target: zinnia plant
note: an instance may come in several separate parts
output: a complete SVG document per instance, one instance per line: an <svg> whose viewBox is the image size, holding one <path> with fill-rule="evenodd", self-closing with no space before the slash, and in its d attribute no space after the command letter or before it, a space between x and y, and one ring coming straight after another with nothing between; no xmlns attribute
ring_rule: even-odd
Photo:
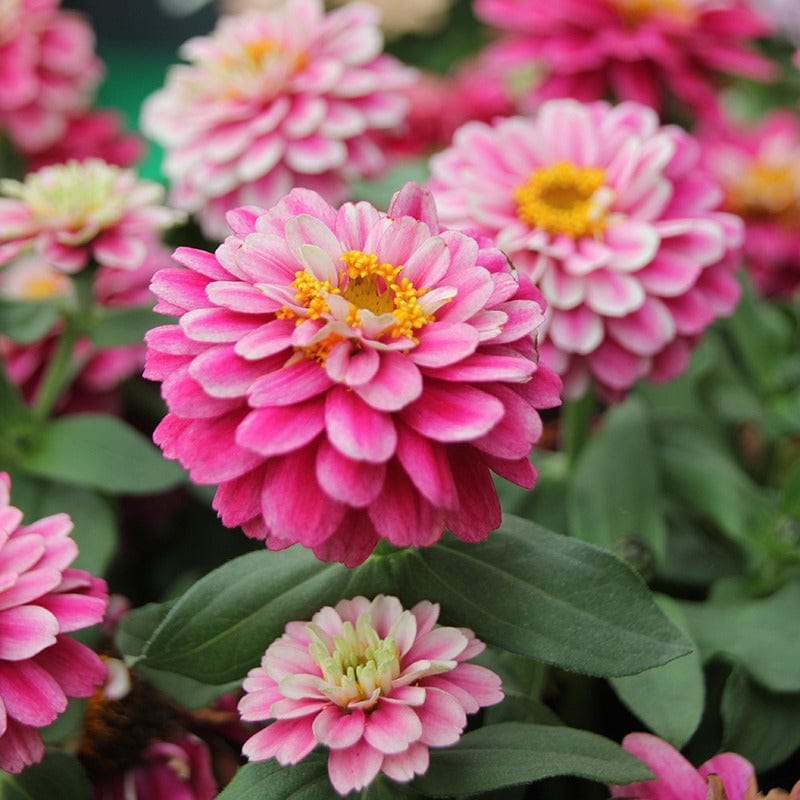
<svg viewBox="0 0 800 800"><path fill-rule="evenodd" d="M429 748L451 745L458 740L466 724L466 715L503 699L499 677L485 667L464 663L485 649L470 630L436 626L440 607L426 600L405 611L397 598L379 595L371 601L361 596L322 609L308 622L289 622L283 635L267 648L260 666L250 671L244 685L246 694L238 706L244 721L276 719L272 724L250 737L242 751L252 760L275 758L282 764L297 763L319 745L329 748L328 771L332 785L342 795L369 785L380 771L396 781L405 782L428 769Z"/></svg>

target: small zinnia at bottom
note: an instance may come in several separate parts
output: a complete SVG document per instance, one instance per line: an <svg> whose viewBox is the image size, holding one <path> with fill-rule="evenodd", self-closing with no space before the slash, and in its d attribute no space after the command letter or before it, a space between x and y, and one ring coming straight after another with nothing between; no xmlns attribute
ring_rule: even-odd
<svg viewBox="0 0 800 800"><path fill-rule="evenodd" d="M429 748L453 745L460 737L466 724L466 714L503 700L499 676L484 667L463 663L486 647L468 629L436 626L440 606L425 600L405 611L396 597L379 595L372 600L359 596L322 609L308 622L289 622L283 635L268 647L259 666L251 670L243 685L246 693L238 705L243 721L276 720L249 738L242 751L252 761L276 758L282 765L298 763L319 744L329 747L328 772L333 787L342 795L370 784L380 771L393 780L404 782L428 770Z"/></svg>

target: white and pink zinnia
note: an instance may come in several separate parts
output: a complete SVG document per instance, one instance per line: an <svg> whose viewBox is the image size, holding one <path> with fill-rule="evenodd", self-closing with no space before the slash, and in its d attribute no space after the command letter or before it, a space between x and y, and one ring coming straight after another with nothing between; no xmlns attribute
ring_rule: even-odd
<svg viewBox="0 0 800 800"><path fill-rule="evenodd" d="M332 785L342 795L370 784L380 771L395 781L406 782L428 770L429 748L453 745L460 737L466 724L466 715L503 700L499 676L482 666L465 663L485 648L469 629L436 626L440 607L426 600L405 611L397 598L379 595L372 600L359 596L322 609L308 622L289 622L283 635L268 647L258 668L251 669L243 686L246 692L238 707L245 721L276 720L245 742L243 753L252 760L275 758L282 764L296 764L318 745L329 748L328 771Z"/></svg>
<svg viewBox="0 0 800 800"><path fill-rule="evenodd" d="M225 212L246 204L271 205L295 186L311 188L333 203L344 200L349 180L374 174L384 166L384 155L371 139L374 132L393 129L402 122L408 103L398 90L410 82L414 72L381 51L383 43L377 9L365 3L351 3L326 15L321 0L289 0L277 8L222 18L212 35L193 38L184 44L180 53L189 63L171 68L165 87L147 99L142 112L142 130L166 149L163 169L171 184L171 202L177 207L195 214L207 237L221 239L226 235Z"/></svg>
<svg viewBox="0 0 800 800"><path fill-rule="evenodd" d="M560 382L551 371L539 365L533 337L545 317L540 294L528 281L513 274L503 253L462 233L441 230L431 196L414 184L407 184L384 214L364 201L335 209L310 190L296 189L269 210L238 209L227 216L234 232L213 254L182 246L174 256L185 268L158 272L152 286L159 299L155 310L180 316L179 323L151 329L145 377L160 381L169 412L153 435L167 457L179 460L198 484L219 484L213 504L227 527L239 526L274 550L300 542L322 559L357 565L369 555L380 536L398 546L427 546L439 539L446 527L464 541L480 541L501 524L500 507L490 470L530 489L536 476L527 456L543 430L537 409L558 405Z"/></svg>
<svg viewBox="0 0 800 800"><path fill-rule="evenodd" d="M533 280L548 303L548 323L542 346L542 361L562 375L567 396L577 397L593 382L605 399L619 399L640 377L659 382L670 379L685 369L692 346L711 321L732 311L740 296L735 274L743 233L741 219L717 210L723 198L721 187L699 167L700 152L696 140L676 126L661 126L654 110L631 102L614 107L602 102L584 105L574 100L554 100L544 104L536 116L499 119L491 125L473 122L457 130L451 147L431 158L432 178L430 184L444 225L492 237L518 270Z"/></svg>
<svg viewBox="0 0 800 800"><path fill-rule="evenodd" d="M66 634L98 623L102 620L108 599L105 582L82 570L68 568L78 554L76 543L69 537L73 525L66 514L58 514L21 526L22 512L10 504L10 479L7 473L0 473L0 769L13 773L41 760L44 754L44 746L38 729L50 724L66 709L68 697L90 697L106 677L106 668L98 655Z"/></svg>

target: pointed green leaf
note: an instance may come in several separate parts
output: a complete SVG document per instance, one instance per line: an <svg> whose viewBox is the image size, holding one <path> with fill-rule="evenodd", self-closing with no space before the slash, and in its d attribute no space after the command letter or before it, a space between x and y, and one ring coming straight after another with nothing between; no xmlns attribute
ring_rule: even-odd
<svg viewBox="0 0 800 800"><path fill-rule="evenodd" d="M0 334L4 334L14 341L25 344L39 340L50 332L59 319L60 313L58 306L52 302L42 301L34 301L12 300L0 298Z"/></svg>

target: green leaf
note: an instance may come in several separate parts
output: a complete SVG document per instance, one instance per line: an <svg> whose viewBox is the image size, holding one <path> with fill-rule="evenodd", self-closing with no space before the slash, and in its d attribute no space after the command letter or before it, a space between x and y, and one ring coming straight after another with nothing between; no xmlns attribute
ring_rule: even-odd
<svg viewBox="0 0 800 800"><path fill-rule="evenodd" d="M26 344L39 340L49 333L60 318L60 311L56 304L46 301L34 301L12 300L0 298L0 333L19 343Z"/></svg>
<svg viewBox="0 0 800 800"><path fill-rule="evenodd" d="M368 181L356 181L352 188L352 196L355 201L366 200L379 209L387 209L393 195L408 181L414 181L421 184L425 183L429 177L429 171L426 158L420 159L408 159L399 162L379 178Z"/></svg>
<svg viewBox="0 0 800 800"><path fill-rule="evenodd" d="M398 576L402 598L406 604L425 598L441 603L446 623L468 627L487 643L577 672L599 676L632 674L667 662L690 651L692 645L656 605L642 579L616 556L585 542L552 533L528 521L506 515L502 527L481 544L465 543L449 537L434 547L410 553L405 558L404 569Z"/></svg>
<svg viewBox="0 0 800 800"><path fill-rule="evenodd" d="M413 787L432 797L450 797L454 795L469 795L561 775L570 775L604 783L625 784L649 779L653 775L640 761L609 740L590 732L563 727L509 722L484 727L466 734L452 748L431 750L429 770L412 783Z"/></svg>
<svg viewBox="0 0 800 800"><path fill-rule="evenodd" d="M737 753L752 762L758 772L768 770L782 763L800 747L800 693L786 694L772 693L755 684L742 668L735 668L725 684L721 705L724 734L721 749Z"/></svg>
<svg viewBox="0 0 800 800"><path fill-rule="evenodd" d="M262 762L254 762L246 764L237 771L233 779L217 797L217 800L339 800L340 797L331 786L327 771L327 755L320 753L312 753L294 766L282 766L273 759Z"/></svg>
<svg viewBox="0 0 800 800"><path fill-rule="evenodd" d="M800 692L800 638L797 634L798 614L800 607L800 580L785 585L769 598L721 603L699 603L683 602L681 606L692 634L705 661L719 655L745 668L752 678L764 687L775 692Z"/></svg>
<svg viewBox="0 0 800 800"><path fill-rule="evenodd" d="M116 308L100 307L95 310L95 315L87 327L86 333L95 345L104 348L114 347L142 342L147 331L165 322L164 316L157 314L149 307L128 307Z"/></svg>
<svg viewBox="0 0 800 800"><path fill-rule="evenodd" d="M645 406L642 400L633 397L606 412L602 428L594 433L581 453L569 486L566 504L570 534L584 540L609 549L630 535L643 539L661 556L664 551L666 531L661 508L661 490L657 462Z"/></svg>
<svg viewBox="0 0 800 800"><path fill-rule="evenodd" d="M165 460L157 448L138 431L120 419L100 414L82 414L55 419L44 428L35 448L24 457L21 466L30 473L66 483L120 494L146 494L165 490L180 484L185 478L184 472L176 463Z"/></svg>
<svg viewBox="0 0 800 800"><path fill-rule="evenodd" d="M90 793L90 787L82 768L76 759L64 753L58 752L48 752L42 762L29 767L16 776L0 771L0 800L80 800L88 800Z"/></svg>
<svg viewBox="0 0 800 800"><path fill-rule="evenodd" d="M318 561L310 551L297 546L281 552L261 551L238 557L200 579L170 609L143 650L143 664L147 667L181 674L208 684L217 685L240 679L258 662L269 644L281 634L288 621L308 619L322 607L358 593L358 572L349 571L340 564L326 564Z"/></svg>
<svg viewBox="0 0 800 800"><path fill-rule="evenodd" d="M687 742L699 725L705 703L704 674L699 654L696 650L678 659L635 675L612 678L611 683L617 694L630 710L655 733L679 749ZM660 595L655 598L659 605L676 625L689 637L686 621L678 604L668 596Z"/></svg>
<svg viewBox="0 0 800 800"><path fill-rule="evenodd" d="M164 619L175 602L166 602L164 603L150 603L131 610L125 614L116 627L114 634L114 643L121 655L133 663L141 655L154 632Z"/></svg>

